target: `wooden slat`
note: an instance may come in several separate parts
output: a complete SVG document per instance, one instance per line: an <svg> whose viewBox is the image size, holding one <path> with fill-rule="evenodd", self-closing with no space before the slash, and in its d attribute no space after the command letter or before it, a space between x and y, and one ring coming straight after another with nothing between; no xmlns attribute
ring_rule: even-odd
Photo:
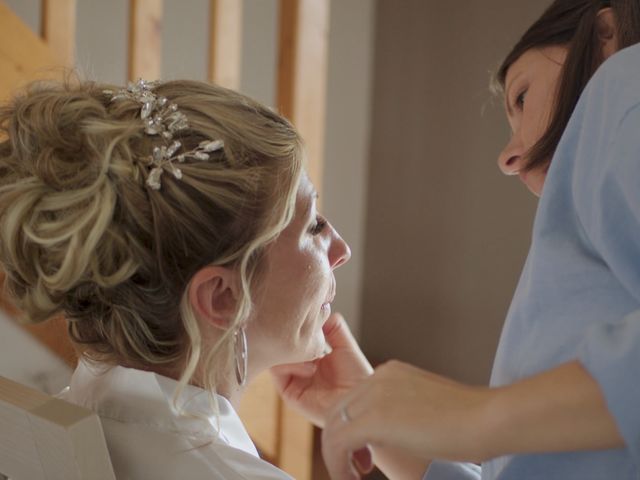
<svg viewBox="0 0 640 480"><path fill-rule="evenodd" d="M41 33L42 37L48 44L58 57L61 64L72 67L75 61L76 7L76 0L42 0Z"/></svg>
<svg viewBox="0 0 640 480"><path fill-rule="evenodd" d="M328 29L330 0L280 0L280 28L279 49L278 94L277 102L281 113L290 118L305 140L308 159L306 166L308 173L318 192L322 191L328 51ZM313 427L300 415L282 405L280 416L280 439L278 465L295 478L301 480L311 478L313 455Z"/></svg>
<svg viewBox="0 0 640 480"><path fill-rule="evenodd" d="M259 450L262 457L277 464L279 455L279 442L280 398L272 382L270 374L267 372L260 375L251 382L243 396L239 409L239 414L251 437Z"/></svg>
<svg viewBox="0 0 640 480"><path fill-rule="evenodd" d="M161 65L162 51L161 47L162 33L162 0L130 0L129 27L128 77L132 82L142 77L146 80L155 80L161 77Z"/></svg>
<svg viewBox="0 0 640 480"><path fill-rule="evenodd" d="M308 155L307 170L318 192L322 192L322 184L325 126L328 51L328 29L330 0L281 0L278 87L278 109L286 116L291 119L304 138Z"/></svg>
<svg viewBox="0 0 640 480"><path fill-rule="evenodd" d="M209 62L208 71L209 80L227 88L238 90L240 88L242 51L242 34L243 2L239 0L210 0Z"/></svg>
<svg viewBox="0 0 640 480"><path fill-rule="evenodd" d="M5 3L0 1L0 73L0 101L7 99L11 93L27 82L39 78L60 76L59 70L52 70L61 64L53 51L43 40L21 21Z"/></svg>

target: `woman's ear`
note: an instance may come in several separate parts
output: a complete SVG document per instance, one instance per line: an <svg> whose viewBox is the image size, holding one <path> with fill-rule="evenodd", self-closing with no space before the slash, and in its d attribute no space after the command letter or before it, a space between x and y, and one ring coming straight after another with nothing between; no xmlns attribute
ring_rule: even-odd
<svg viewBox="0 0 640 480"><path fill-rule="evenodd" d="M612 8L608 7L600 10L597 15L596 20L596 29L600 41L602 57L604 61L619 50L618 31L618 27L614 12Z"/></svg>
<svg viewBox="0 0 640 480"><path fill-rule="evenodd" d="M192 278L189 286L188 297L193 309L201 320L223 329L228 328L236 311L238 296L236 272L229 268L218 266L206 266L198 271Z"/></svg>

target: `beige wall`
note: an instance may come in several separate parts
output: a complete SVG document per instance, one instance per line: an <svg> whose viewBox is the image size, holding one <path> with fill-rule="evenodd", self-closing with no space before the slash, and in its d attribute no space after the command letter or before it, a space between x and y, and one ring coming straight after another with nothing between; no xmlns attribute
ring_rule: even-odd
<svg viewBox="0 0 640 480"><path fill-rule="evenodd" d="M377 10L372 131L361 335L365 351L374 361L396 357L468 382L486 382L504 318L526 254L536 202L516 179L501 176L494 160L509 134L499 101L493 101L488 90L489 74L525 28L549 2L532 2L525 0L443 1L425 0L379 0Z"/></svg>

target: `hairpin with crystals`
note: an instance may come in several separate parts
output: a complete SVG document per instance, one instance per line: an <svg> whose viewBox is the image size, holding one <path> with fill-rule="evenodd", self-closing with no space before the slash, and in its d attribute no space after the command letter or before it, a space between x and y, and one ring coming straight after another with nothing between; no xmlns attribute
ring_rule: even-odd
<svg viewBox="0 0 640 480"><path fill-rule="evenodd" d="M183 163L187 158L203 161L209 160L210 154L223 148L224 144L222 140L205 140L192 150L181 152L182 144L179 140L173 140L173 136L177 132L188 128L188 120L185 114L180 112L177 105L169 102L166 97L159 97L153 92L153 88L159 84L155 81L151 82L140 79L136 82L129 82L127 88L116 91L110 90L103 90L104 94L111 96L111 101L126 99L137 101L142 105L140 115L145 127L145 133L151 136L160 136L164 141L164 145L154 147L151 154L147 159L148 163L152 168L145 183L151 188L158 191L161 187L160 179L164 171L168 171L177 179L182 179L182 172L173 162Z"/></svg>

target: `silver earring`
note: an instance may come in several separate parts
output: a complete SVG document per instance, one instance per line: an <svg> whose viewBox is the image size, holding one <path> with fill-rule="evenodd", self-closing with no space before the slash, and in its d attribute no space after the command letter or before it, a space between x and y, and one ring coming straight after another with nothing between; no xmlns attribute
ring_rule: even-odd
<svg viewBox="0 0 640 480"><path fill-rule="evenodd" d="M246 381L247 372L248 354L247 341L245 331L242 326L235 331L234 336L235 364L236 379L239 386L244 386Z"/></svg>

